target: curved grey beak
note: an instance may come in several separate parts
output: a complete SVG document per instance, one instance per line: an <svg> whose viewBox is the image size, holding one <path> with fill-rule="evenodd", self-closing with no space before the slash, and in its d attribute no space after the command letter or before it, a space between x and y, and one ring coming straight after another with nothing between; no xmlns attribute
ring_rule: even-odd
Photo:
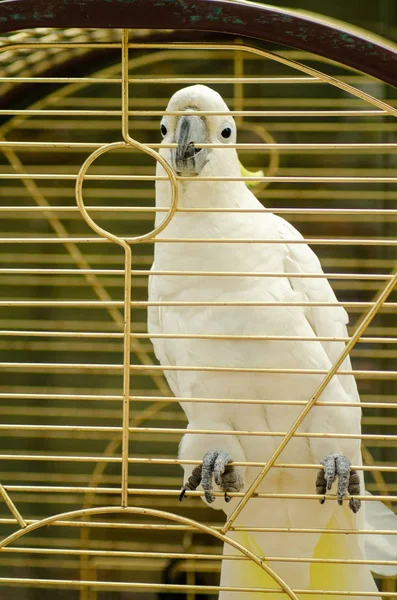
<svg viewBox="0 0 397 600"><path fill-rule="evenodd" d="M171 155L172 165L177 174L190 176L199 174L208 159L208 149L204 148L200 148L200 144L205 143L208 138L206 123L200 116L192 115L187 115L179 118L175 133L175 142L179 145L171 150Z"/></svg>

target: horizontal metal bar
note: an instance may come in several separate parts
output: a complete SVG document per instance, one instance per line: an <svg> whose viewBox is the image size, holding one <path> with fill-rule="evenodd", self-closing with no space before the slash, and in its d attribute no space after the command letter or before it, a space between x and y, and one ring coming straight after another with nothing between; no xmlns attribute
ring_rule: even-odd
<svg viewBox="0 0 397 600"><path fill-rule="evenodd" d="M157 78L149 77L129 77L129 84L197 84L201 83L206 84L231 84L229 83L265 84L318 83L327 83L315 77L295 76L259 77L166 77L162 76ZM25 77L4 76L6 77L0 77L0 83L13 83L14 85L20 83L61 83L106 84L122 84L122 78L86 77L45 77L41 76Z"/></svg>
<svg viewBox="0 0 397 600"><path fill-rule="evenodd" d="M397 530L395 529L390 530L358 529L336 529L328 528L324 529L318 528L279 528L255 527L233 526L229 529L233 531L260 532L269 533L273 532L278 533L305 533L309 534L313 533L337 535L349 534L366 535L397 535Z"/></svg>
<svg viewBox="0 0 397 600"><path fill-rule="evenodd" d="M132 333L131 335L139 339L198 339L221 340L228 340L257 341L298 341L321 342L347 342L352 338L348 337L304 336L289 336L243 335L201 334L197 333L187 334L158 334ZM387 344L389 343L393 344L397 343L397 337L365 337L359 338L358 343L377 344L383 343ZM0 329L0 335L4 334ZM103 337L107 337L105 333Z"/></svg>
<svg viewBox="0 0 397 600"><path fill-rule="evenodd" d="M28 141L12 141L4 139L0 139L0 148L10 148L30 150L36 150L40 151L44 149L60 149L64 150L73 149L84 151L90 149L94 150L101 147L103 144L91 142L73 142L51 141L44 142Z"/></svg>
<svg viewBox="0 0 397 600"><path fill-rule="evenodd" d="M311 109L301 110L293 110L289 109L281 110L257 110L247 109L245 110L211 111L194 110L194 114L200 116L231 116L258 117L325 117L368 117L385 116L394 117L386 111L377 109L366 109L343 109L337 110L333 109L325 110L315 110ZM181 116L186 115L188 111L184 111L138 110L129 110L129 116L151 116L155 117L170 116Z"/></svg>
<svg viewBox="0 0 397 600"><path fill-rule="evenodd" d="M130 336L137 339L199 339L218 340L249 341L295 341L328 342L332 343L347 342L351 339L349 336L343 337L311 336L279 336L257 335L207 334L193 333L189 334L171 333L161 333L163 334L134 332ZM53 337L79 339L123 339L124 333L118 332L67 331L5 330L0 330L0 336L13 337ZM397 344L397 337L368 337L364 336L358 339L358 343L375 344Z"/></svg>
<svg viewBox="0 0 397 600"><path fill-rule="evenodd" d="M0 585L26 586L50 588L70 588L74 589L87 588L102 590L163 590L176 593L179 592L184 594L188 591L204 593L211 593L223 591L234 592L238 592L248 594L273 594L277 593L282 594L286 593L281 589L254 587L219 586L209 585L174 584L156 583L140 583L91 580L42 579L36 578L20 578L0 577ZM351 596L375 598L380 597L391 598L395 598L395 592L386 592L382 591L372 592L364 592L360 590L351 591L337 590L318 590L294 589L294 593L301 595L347 596L347 598Z"/></svg>
<svg viewBox="0 0 397 600"><path fill-rule="evenodd" d="M175 175L178 181L195 183L206 182L257 182L280 183L361 183L369 184L372 183L376 184L387 183L395 184L397 181L397 177L383 176L376 177L370 176L365 177L361 176L354 177L342 176L323 176L319 177L303 176L215 176L185 176ZM0 180L67 180L74 181L78 178L78 173L74 174L70 173L0 173ZM168 176L152 175L93 174L84 176L84 180L97 181L168 181Z"/></svg>
<svg viewBox="0 0 397 600"><path fill-rule="evenodd" d="M18 493L23 493L27 492L34 493L77 493L116 494L120 494L121 489L118 487L99 487L77 486L61 486L3 485L7 492ZM179 497L180 493L180 489L128 488L128 495L167 496ZM316 500L322 499L323 495L313 494L290 494L257 492L252 498L293 499ZM364 501L388 501L397 502L397 496L383 495L354 495L355 498ZM186 495L193 497L203 497L205 492L197 491L193 492L189 490ZM245 492L231 492L230 497L243 497ZM327 500L337 500L337 494L327 494ZM223 498L225 493L214 491L213 495ZM345 498L348 500L349 496Z"/></svg>
<svg viewBox="0 0 397 600"><path fill-rule="evenodd" d="M228 143L227 147L242 150L297 150L316 151L321 150L329 152L338 151L361 151L366 150L383 151L393 151L397 149L397 143L309 143L263 143L245 143L234 144ZM55 149L62 149L66 150L71 149L84 150L101 148L103 144L91 142L73 142L51 141L44 142L32 141L20 141L0 140L0 147L30 150ZM156 149L161 147L168 148L176 147L176 144L156 143L147 143L145 146ZM203 144L199 147L216 148L225 148L225 144ZM134 151L132 147L129 150Z"/></svg>
<svg viewBox="0 0 397 600"><path fill-rule="evenodd" d="M0 268L0 275L8 274L13 275L19 275L24 274L28 275L32 274L37 275L51 276L60 275L84 275L88 274L103 275L111 275L124 276L124 269L102 269L90 268L86 269L72 268ZM149 275L150 271L148 270L137 270L132 270L130 275ZM389 275L385 275L386 278L393 277ZM383 279L383 274L379 276Z"/></svg>
<svg viewBox="0 0 397 600"><path fill-rule="evenodd" d="M0 307L4 306L23 307L44 307L48 306L59 307L86 308L98 308L102 307L106 308L111 307L122 307L125 303L122 301L101 300L85 301L70 301L60 300L48 301L26 300L21 301L13 300L0 300Z"/></svg>
<svg viewBox="0 0 397 600"><path fill-rule="evenodd" d="M345 177L350 176L381 177L395 174L390 168L374 167L365 168L341 167L337 169L323 166L315 167L306 166L301 168L287 167L280 167L277 173L280 177L295 176L332 176L336 175ZM102 173L107 176L144 175L152 176L153 170L151 165L141 165L132 170L130 166L113 164L107 166L100 170L96 169L95 174ZM50 163L44 166L36 161L30 163L26 173L44 173L49 174L53 173L76 174L76 164L70 165L63 158L55 164ZM104 207L106 212L122 211L124 207L129 211L144 210L148 205L143 206L129 203L128 205L119 206L111 204ZM138 198L142 200L141 194L146 198L154 198L154 189L136 188L127 191L134 194L130 198ZM273 208L265 208L259 204L255 208L249 207L247 212L273 212ZM3 173L11 173L15 172L8 166L3 166ZM68 212L73 210L78 213L77 207L67 206L59 208L65 208ZM343 213L344 209L340 207L336 209L331 208L329 212ZM234 212L245 211L247 207L239 207ZM95 197L96 189L91 187L91 196ZM63 186L63 190L73 191L72 187ZM181 212L190 212L188 208L181 207ZM16 189L20 192L22 188L10 187L10 192ZM295 210L288 207L284 209L289 213ZM158 211L155 206L150 205L153 212ZM311 208L296 209L310 212ZM41 210L47 209L51 205L47 204ZM358 209L348 209L354 214ZM262 173L250 173L255 176L264 174ZM28 210L29 206L24 205L23 209ZM162 207L163 212L167 211L166 207ZM125 198L129 198L124 189ZM203 211L209 207L202 206ZM263 197L266 197L266 192L263 192ZM250 151L252 155L257 151ZM326 206L322 208L326 213ZM221 211L225 209L221 206ZM219 209L215 206L215 210Z"/></svg>
<svg viewBox="0 0 397 600"><path fill-rule="evenodd" d="M248 243L255 244L259 243L270 244L284 244L327 245L361 245L359 246L374 245L379 246L388 245L392 246L397 245L397 240L394 238L373 238L369 239L339 238L325 238L287 239L282 240L278 239L232 238L168 238L163 237L146 240L146 243L200 243L209 244ZM134 238L127 238L126 241L134 241Z"/></svg>
<svg viewBox="0 0 397 600"><path fill-rule="evenodd" d="M365 209L359 208L355 209L327 208L279 208L276 207L269 209L262 207L253 209L251 208L236 208L193 207L189 208L178 208L176 212L185 213L248 213L260 213L258 214L268 213L276 214L305 215L357 215L361 214L366 215L395 215L397 211L393 209ZM167 209L160 210L156 208L155 212L166 212ZM305 190L305 195L307 192L310 198L310 191ZM282 190L281 194L287 191ZM266 193L270 193L267 189Z"/></svg>
<svg viewBox="0 0 397 600"><path fill-rule="evenodd" d="M338 110L332 109L319 109L293 110L289 109L281 110L257 110L247 109L243 110L205 111L193 109L192 111L194 115L203 116L231 116L258 117L330 117L363 117L386 116L393 117L393 115L384 110L374 109L366 109L342 109ZM128 111L130 116L152 116L156 117L169 116L181 116L186 115L190 111L181 111L141 110L137 109Z"/></svg>
<svg viewBox="0 0 397 600"><path fill-rule="evenodd" d="M154 433L158 434L205 435L227 435L261 437L284 437L287 432L240 430L201 429L145 427L130 427L129 432L137 434ZM397 441L397 435L373 434L332 433L296 432L293 437L313 439L358 439L370 441L372 440L393 441Z"/></svg>
<svg viewBox="0 0 397 600"><path fill-rule="evenodd" d="M69 243L81 243L85 244L94 243L110 243L107 238L97 237L75 237L71 236L65 237L56 237L54 236L50 237L22 237L6 237L0 238L0 243L9 243L13 244L18 243L24 244L33 243L37 243L41 244L46 243L58 243L62 244Z"/></svg>
<svg viewBox="0 0 397 600"><path fill-rule="evenodd" d="M66 84L72 83L95 84L121 84L121 79L117 78L83 77L46 77L34 76L26 77L4 76L0 78L0 83L11 83L14 85L22 83L50 83L55 84L59 83Z"/></svg>
<svg viewBox="0 0 397 600"><path fill-rule="evenodd" d="M224 239L202 238L152 238L154 239L143 240L139 243L180 243L229 244L240 243L271 244L296 244L319 245L348 245L369 246L373 245L378 246L393 246L397 245L397 240L394 238L377 238L363 239L345 238L325 238L287 239L280 240L272 238L273 239L232 238ZM82 244L111 243L107 238L97 237L48 237L10 237L0 237L0 243L22 244L35 243L43 244L44 243L84 243ZM124 239L130 243L136 242L136 238L126 237Z"/></svg>
<svg viewBox="0 0 397 600"><path fill-rule="evenodd" d="M246 404L300 406L305 406L307 401L301 400L241 399L183 397L157 396L146 396L130 395L130 401L145 402L153 403L157 402L164 403L213 403L236 404ZM98 394L58 394L49 392L47 393L30 393L0 392L0 399L19 399L50 400L105 401L122 401L122 395ZM315 406L323 406L327 407L336 406L358 408L358 409L367 408L397 409L397 402L373 402L361 399L361 403L357 402L329 401L318 401Z"/></svg>
<svg viewBox="0 0 397 600"><path fill-rule="evenodd" d="M260 214L289 214L293 215L297 214L310 215L359 215L389 216L397 215L397 209L363 209L359 208L355 209L333 208L266 208L262 206L258 208L237 208L233 207L227 208L205 207L177 208L177 212L182 213L218 213L243 214L247 213ZM25 214L36 213L46 213L51 212L58 213L74 213L79 214L79 210L77 206L6 206L0 207L0 213L13 213L12 218L14 218L14 214L22 213L22 219ZM91 213L97 212L104 213L123 212L130 213L142 212L155 213L165 213L169 210L163 207L141 206L89 206L88 210Z"/></svg>
<svg viewBox="0 0 397 600"><path fill-rule="evenodd" d="M134 523L111 521L112 522L100 521L88 521L80 520L76 521L68 520L61 520L52 522L52 526L63 527L114 528L138 530L171 531L197 531L194 527L186 525L158 523ZM265 527L255 527L232 526L231 531L257 532L276 533L297 533L343 535L353 534L358 535L397 535L397 530L350 529L314 528L307 528L303 529L297 528ZM16 519L10 518L0 518L0 524L17 524ZM40 521L32 519L26 519L27 524L39 523ZM222 526L210 525L216 530L221 530Z"/></svg>
<svg viewBox="0 0 397 600"><path fill-rule="evenodd" d="M50 554L66 556L93 556L123 558L175 559L190 560L200 560L217 561L222 560L245 561L250 559L243 555L234 555L210 553L172 552L159 551L155 552L150 551L104 550L69 549L59 548L38 548L37 547L5 547L2 551L6 553L19 554ZM376 560L325 558L313 558L291 557L267 556L262 558L267 561L275 562L331 564L342 564L393 565L397 565L397 560Z"/></svg>
<svg viewBox="0 0 397 600"><path fill-rule="evenodd" d="M4 431L11 429L17 431L56 431L79 432L96 432L115 433L119 433L122 431L122 427L110 426L100 426L66 425L37 425L15 424L6 424L2 423L0 426L0 430Z"/></svg>
<svg viewBox="0 0 397 600"><path fill-rule="evenodd" d="M156 427L144 427L129 427L130 433L141 434L171 435L175 434L182 435L225 435L261 437L283 437L287 434L284 432L270 431L232 430L207 429L166 428ZM10 423L8 424L0 424L0 431L51 431L55 432L59 431L72 432L93 432L120 433L123 427L85 426L87 425L68 425L16 424ZM293 437L312 439L357 439L371 441L377 440L388 441L397 441L397 435L375 434L329 433L301 432L296 432ZM4 486L7 490L9 486Z"/></svg>
<svg viewBox="0 0 397 600"><path fill-rule="evenodd" d="M25 172L23 173L0 173L0 179L9 179L26 180L30 179L35 180L68 180L75 181L79 174L61 173L31 173ZM101 174L97 175L85 175L84 180L96 180L100 181L104 180L117 181L132 181L136 180L141 181L169 180L166 176L146 175L110 175Z"/></svg>
<svg viewBox="0 0 397 600"><path fill-rule="evenodd" d="M195 529L186 525L174 525L150 523L134 523L111 521L112 522L100 521L87 521L81 520L77 521L65 520L61 520L52 522L52 526L61 527L77 527L100 528L105 528L141 530L152 530L175 531L195 531ZM17 523L15 519L9 518L0 518L0 524L12 525ZM31 519L27 519L26 522L28 525L41 522L39 520ZM221 526L215 526L214 529L221 530ZM373 529L368 531L374 533Z"/></svg>
<svg viewBox="0 0 397 600"><path fill-rule="evenodd" d="M226 181L257 182L290 183L377 183L397 183L397 177L342 177L337 176L329 177L319 177L297 176L293 177L287 176L257 176L239 177L229 176L225 177L219 176L205 176L189 177L179 176L176 178L180 181L198 182L207 181L221 182ZM119 176L120 177L133 179L134 176ZM99 177L94 175L89 178ZM163 180L169 179L164 176ZM107 178L112 178L112 175Z"/></svg>
<svg viewBox="0 0 397 600"><path fill-rule="evenodd" d="M393 275L385 273L317 273L262 272L250 271L208 271L196 270L198 271L138 269L131 269L131 276L174 276L225 277L252 277L297 278L349 280L385 280L392 279ZM92 268L88 269L70 268L0 268L0 275L5 274L17 275L24 274L30 274L50 276L57 275L83 275L87 274L108 275L113 275L124 276L124 269L98 269Z"/></svg>
<svg viewBox="0 0 397 600"><path fill-rule="evenodd" d="M236 110L210 111L194 110L194 114L200 116L233 116L256 117L355 117L368 117L387 116L392 117L392 115L383 110L366 109L350 110L309 110ZM119 117L123 114L121 110L75 109L0 109L0 115L45 116L76 117L80 116L85 117L98 117L102 116L113 117ZM128 115L133 117L150 116L158 117L167 116L179 116L186 115L190 111L129 110Z"/></svg>
<svg viewBox="0 0 397 600"><path fill-rule="evenodd" d="M130 305L134 308L145 308L151 306L155 306L162 307L166 306L173 307L309 307L334 307L357 308L369 308L373 306L375 302L310 302L306 301L296 302L282 302L274 301L270 302L254 301L176 301L132 301ZM55 307L90 308L113 307L120 307L124 306L124 302L120 300L30 300L13 300L0 300L0 307ZM397 302L384 302L380 310L396 308Z"/></svg>
<svg viewBox="0 0 397 600"><path fill-rule="evenodd" d="M27 49L34 51L40 49L57 49L61 50L66 49L108 49L112 48L114 49L121 48L121 42L54 42L44 42L40 41L28 42L14 42L11 38L7 37L7 42L2 46L0 50L2 53L7 52L14 52Z"/></svg>
<svg viewBox="0 0 397 600"><path fill-rule="evenodd" d="M239 591L245 593L250 593L250 588L199 585L150 583L142 583L110 582L94 580L93 581L83 580L78 580L26 578L12 578L0 577L0 585L7 585L52 588L66 588L79 589L87 587L102 590L163 590L175 592L180 592L185 594L188 590L207 593L222 591ZM259 592L264 593L277 592L280 590L271 590L263 588L251 588L253 592ZM380 593L376 596L384 595Z"/></svg>
<svg viewBox="0 0 397 600"><path fill-rule="evenodd" d="M257 368L241 367L189 366L161 365L154 365L130 364L131 371L146 371L150 372L163 371L221 372L236 373L267 373L285 375L322 375L327 374L328 370L322 369ZM90 371L105 371L118 374L124 367L120 364L77 363L39 363L17 362L0 362L0 369L11 370L70 370L75 370L83 372ZM340 376L349 376L353 375L357 378L370 379L395 379L397 376L397 371L357 370L339 370L335 373Z"/></svg>
<svg viewBox="0 0 397 600"><path fill-rule="evenodd" d="M7 460L20 461L25 460L29 461L54 462L91 462L114 463L121 463L123 457L119 456L64 455L50 454L3 454L0 454L0 460ZM151 458L129 457L127 461L131 464L164 465L198 465L202 464L202 460L189 460L165 458ZM368 472L397 472L397 466L381 465L351 465L352 469ZM323 468L322 464L275 463L272 467L282 469L301 469L318 470ZM263 467L267 462L244 461L230 461L234 466L255 467Z"/></svg>
<svg viewBox="0 0 397 600"><path fill-rule="evenodd" d="M37 461L44 462L48 461L53 462L81 462L116 463L121 463L123 457L115 456L88 456L60 455L52 454L44 455L36 454L38 455L30 454L0 454L0 460L16 460ZM134 459L128 458L129 462L133 463ZM165 462L164 464L174 464Z"/></svg>

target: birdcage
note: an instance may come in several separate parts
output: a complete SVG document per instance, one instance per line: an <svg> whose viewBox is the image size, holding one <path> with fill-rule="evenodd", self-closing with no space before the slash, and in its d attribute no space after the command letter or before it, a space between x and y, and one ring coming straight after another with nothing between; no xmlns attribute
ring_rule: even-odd
<svg viewBox="0 0 397 600"><path fill-rule="evenodd" d="M201 502L202 491L192 491L190 502L178 502L183 475L177 447L187 422L163 375L164 366L156 361L146 324L149 270L158 236L178 211L178 176L159 155L159 123L171 94L188 84L205 83L222 93L240 130L236 147L246 170L241 177L269 211L282 216L298 228L318 255L331 285L350 316L349 336L326 341L345 343L352 360L363 408L362 450L367 491L363 504L379 498L391 506L396 498L396 330L395 314L396 167L397 47L339 22L241 1L70 0L66 2L7 0L0 4L1 70L0 84L2 216L0 281L1 411L1 597L12 599L61 598L88 600L178 597L187 599L218 598L223 540L232 546L235 515L227 520ZM292 430L280 433L276 452L266 463L258 457L259 476L253 487L230 496L255 501L258 483L271 471L286 468L278 459L284 446L295 434L300 421L319 399L322 388L308 402L296 402L302 411ZM172 203L163 210L154 204L155 162L162 162L172 189ZM264 558L243 545L237 554L223 560L251 561L266 570ZM377 577L382 598L396 597L396 578ZM306 591L292 591L278 578L276 587L293 599ZM341 360L322 374L325 386L340 368ZM386 526L384 530L358 531L362 535L397 534ZM246 598L266 596L266 589L246 590ZM299 495L299 500L318 501L313 482L313 494ZM204 407L208 399L192 397L188 400ZM154 227L155 212L163 212L163 222ZM297 464L296 469L319 469L319 465ZM195 273L169 272L172 276L189 277ZM396 567L397 561L378 561L383 566ZM273 527L277 536L287 534L282 528ZM311 560L334 563L332 557ZM227 279L227 273L206 274ZM308 562L298 554L291 561ZM274 566L284 559L272 556ZM214 333L214 345L223 335Z"/></svg>

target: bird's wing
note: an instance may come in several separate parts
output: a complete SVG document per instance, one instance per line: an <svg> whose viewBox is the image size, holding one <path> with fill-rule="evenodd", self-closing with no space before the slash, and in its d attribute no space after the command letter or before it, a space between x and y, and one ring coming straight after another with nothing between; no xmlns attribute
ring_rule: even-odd
<svg viewBox="0 0 397 600"><path fill-rule="evenodd" d="M321 306L311 306L306 308L306 316L316 336L330 338L347 338L347 326L349 319L347 312L341 305L327 307ZM285 271L289 273L310 273L323 275L323 271L319 260L316 255L307 244L300 243L296 244L287 244L287 251L284 264ZM307 302L318 302L337 303L338 301L326 277L308 278L290 277L290 284L294 290L305 296ZM291 239L304 240L301 234L290 224L281 218L277 217L278 228L280 237L286 240ZM325 341L320 341L332 364L337 360L345 345L343 341ZM340 382L353 401L360 401L354 377L340 377ZM348 356L342 365L342 369L351 370L351 364Z"/></svg>
<svg viewBox="0 0 397 600"><path fill-rule="evenodd" d="M147 325L148 323L148 333L152 335L155 334L163 334L165 330L162 320L162 316L161 307L157 306L148 306ZM171 365L175 363L167 351L167 340L160 337L151 337L151 341L153 345L155 356L161 365ZM156 283L156 276L149 276L148 286L149 298L152 301L160 300L160 298ZM176 396L178 393L177 371L164 371L164 374L170 387ZM153 262L152 270L155 270L155 266Z"/></svg>

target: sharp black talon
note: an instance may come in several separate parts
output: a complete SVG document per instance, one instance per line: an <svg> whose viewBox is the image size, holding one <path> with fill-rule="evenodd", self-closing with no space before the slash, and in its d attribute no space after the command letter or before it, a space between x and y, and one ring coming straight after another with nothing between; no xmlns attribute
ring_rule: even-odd
<svg viewBox="0 0 397 600"><path fill-rule="evenodd" d="M229 496L228 495L226 491L225 492L225 496L224 494L225 502L229 503L230 502L232 498Z"/></svg>
<svg viewBox="0 0 397 600"><path fill-rule="evenodd" d="M215 501L215 497L213 496L212 495L209 491L205 490L204 495L205 493L205 497L208 503L213 503Z"/></svg>
<svg viewBox="0 0 397 600"><path fill-rule="evenodd" d="M183 487L180 493L179 498L180 503L185 498L186 488L187 487Z"/></svg>
<svg viewBox="0 0 397 600"><path fill-rule="evenodd" d="M323 505L325 503L326 499L325 495L324 497L320 499L320 504Z"/></svg>
<svg viewBox="0 0 397 600"><path fill-rule="evenodd" d="M353 513L356 514L359 510L361 506L361 501L354 498L350 498L349 502L349 506Z"/></svg>

